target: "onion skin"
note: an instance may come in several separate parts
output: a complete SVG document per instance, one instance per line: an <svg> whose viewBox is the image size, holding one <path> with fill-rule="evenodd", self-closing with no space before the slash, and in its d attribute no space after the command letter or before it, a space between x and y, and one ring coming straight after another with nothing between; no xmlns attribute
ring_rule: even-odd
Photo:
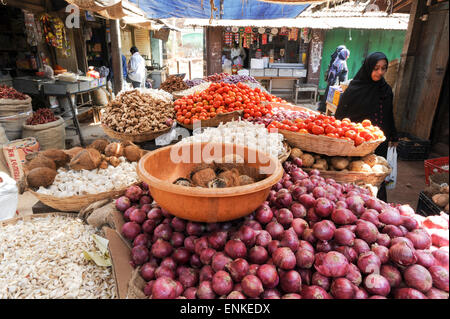
<svg viewBox="0 0 450 319"><path fill-rule="evenodd" d="M338 278L334 279L331 285L330 290L331 294L337 299L353 299L354 297L355 291L354 286L348 279L344 278Z"/></svg>
<svg viewBox="0 0 450 319"><path fill-rule="evenodd" d="M239 282L244 278L247 273L249 269L249 265L247 261L243 258L239 258L234 260L230 263L225 266L229 272L232 278L235 282Z"/></svg>
<svg viewBox="0 0 450 319"><path fill-rule="evenodd" d="M152 299L175 299L177 296L177 284L173 279L166 277L159 277L161 278L156 279L152 287Z"/></svg>
<svg viewBox="0 0 450 319"><path fill-rule="evenodd" d="M393 288L399 287L402 281L402 276L399 270L395 267L391 265L382 265L380 270L380 274L387 280L388 280L390 287Z"/></svg>
<svg viewBox="0 0 450 319"><path fill-rule="evenodd" d="M266 227L265 230L268 231L272 238L272 239L276 240L280 239L284 231L284 227L279 223L277 221L273 221L266 225Z"/></svg>
<svg viewBox="0 0 450 319"><path fill-rule="evenodd" d="M354 240L354 244L353 247L357 253L358 255L358 256L362 254L370 251L370 247L369 246L364 240L357 238Z"/></svg>
<svg viewBox="0 0 450 319"><path fill-rule="evenodd" d="M302 299L332 299L332 298L323 288L318 286L313 285L311 286L303 286L302 289Z"/></svg>
<svg viewBox="0 0 450 319"><path fill-rule="evenodd" d="M363 274L370 274L374 273L378 274L380 272L381 262L380 258L374 253L374 252L370 251L360 255L357 262L357 265L360 270Z"/></svg>
<svg viewBox="0 0 450 319"><path fill-rule="evenodd" d="M134 240L141 232L141 228L139 224L134 222L127 222L122 226L122 230L121 231L124 236L125 237L130 240Z"/></svg>
<svg viewBox="0 0 450 319"><path fill-rule="evenodd" d="M394 298L397 299L428 299L424 294L417 290L412 288L399 288L394 291Z"/></svg>
<svg viewBox="0 0 450 319"><path fill-rule="evenodd" d="M428 292L426 295L429 299L449 299L449 293L446 292L442 290L438 289L432 287Z"/></svg>
<svg viewBox="0 0 450 319"><path fill-rule="evenodd" d="M333 207L332 203L329 199L325 198L322 197L317 199L314 204L315 212L317 215L323 218L328 216L332 213L333 209Z"/></svg>
<svg viewBox="0 0 450 319"><path fill-rule="evenodd" d="M378 234L376 243L382 246L389 247L390 247L391 241L391 239L388 234L381 233L379 234Z"/></svg>
<svg viewBox="0 0 450 319"><path fill-rule="evenodd" d="M298 251L297 250L299 245L299 241L298 236L292 227L283 232L280 242L280 246L287 247L288 247L294 252Z"/></svg>
<svg viewBox="0 0 450 319"><path fill-rule="evenodd" d="M430 267L428 270L432 277L434 287L449 293L449 272L447 267L447 269L441 266L437 265Z"/></svg>
<svg viewBox="0 0 450 319"><path fill-rule="evenodd" d="M213 256L211 262L211 266L213 270L217 272L225 269L226 265L232 262L232 259L222 252L216 252Z"/></svg>
<svg viewBox="0 0 450 319"><path fill-rule="evenodd" d="M309 226L307 222L304 219L300 218L294 218L292 222L292 227L297 235L297 236L301 237L305 229L309 228Z"/></svg>
<svg viewBox="0 0 450 319"><path fill-rule="evenodd" d="M216 231L214 232L208 236L208 243L210 247L216 250L222 250L226 243L227 237L227 232L221 231Z"/></svg>
<svg viewBox="0 0 450 319"><path fill-rule="evenodd" d="M183 296L187 298L185 299L197 299L197 288L195 287L190 287L184 290Z"/></svg>
<svg viewBox="0 0 450 319"><path fill-rule="evenodd" d="M364 285L366 289L370 294L374 295L387 296L390 292L391 288L388 280L379 274L373 273L366 277L364 281Z"/></svg>
<svg viewBox="0 0 450 319"><path fill-rule="evenodd" d="M258 264L263 264L268 260L269 256L267 251L264 247L260 246L255 246L251 248L248 253L248 258L251 263Z"/></svg>
<svg viewBox="0 0 450 319"><path fill-rule="evenodd" d="M317 253L316 256L315 269L320 273L325 276L330 277L342 277L346 275L348 271L348 261L344 255L340 253L332 251L325 254L323 258L318 258Z"/></svg>
<svg viewBox="0 0 450 319"><path fill-rule="evenodd" d="M306 217L307 210L306 209L303 205L297 202L295 202L291 205L290 209L292 213L294 218L302 218Z"/></svg>
<svg viewBox="0 0 450 319"><path fill-rule="evenodd" d="M376 244L372 244L371 248L371 252L372 251L380 258L381 264L384 264L388 262L389 260L389 250L387 247L379 245L375 243Z"/></svg>
<svg viewBox="0 0 450 319"><path fill-rule="evenodd" d="M348 268L348 272L346 276L344 277L347 279L356 286L358 287L361 283L362 281L362 277L361 273L359 269L355 264L351 263L350 263Z"/></svg>
<svg viewBox="0 0 450 319"><path fill-rule="evenodd" d="M146 264L143 264L140 270L140 274L144 280L149 281L154 279L155 277L155 273L156 267L153 265L149 263L144 263Z"/></svg>
<svg viewBox="0 0 450 319"><path fill-rule="evenodd" d="M305 241L309 242L311 244L315 244L317 241L317 239L315 238L313 229L309 228L307 229L305 229L302 235L302 239Z"/></svg>

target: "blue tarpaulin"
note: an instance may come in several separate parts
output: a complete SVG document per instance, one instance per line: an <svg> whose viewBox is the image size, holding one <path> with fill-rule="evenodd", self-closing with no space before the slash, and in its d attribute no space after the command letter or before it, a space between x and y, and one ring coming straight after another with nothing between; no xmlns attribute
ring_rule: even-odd
<svg viewBox="0 0 450 319"><path fill-rule="evenodd" d="M222 19L255 19L257 20L266 19L296 18L309 5L298 5L278 4L262 2L257 0L223 0L223 10ZM158 19L175 18L192 18L209 19L211 16L211 8L209 0L203 0L203 10L201 7L201 0L131 0L131 2L137 5L146 12L148 18ZM215 5L218 9L214 14L214 18L219 18L220 4L220 0L214 0Z"/></svg>

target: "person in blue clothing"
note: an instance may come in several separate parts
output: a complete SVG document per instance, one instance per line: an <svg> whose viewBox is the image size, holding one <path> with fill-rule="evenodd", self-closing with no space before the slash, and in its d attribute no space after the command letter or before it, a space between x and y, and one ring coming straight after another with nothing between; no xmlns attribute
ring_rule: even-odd
<svg viewBox="0 0 450 319"><path fill-rule="evenodd" d="M123 81L126 81L128 73L127 64L126 58L125 55L121 54L122 63ZM113 73L112 60L112 56L109 61L110 68L110 72L108 76L108 80L112 82L110 83L114 83L113 80ZM109 50L111 53L111 43L108 44Z"/></svg>

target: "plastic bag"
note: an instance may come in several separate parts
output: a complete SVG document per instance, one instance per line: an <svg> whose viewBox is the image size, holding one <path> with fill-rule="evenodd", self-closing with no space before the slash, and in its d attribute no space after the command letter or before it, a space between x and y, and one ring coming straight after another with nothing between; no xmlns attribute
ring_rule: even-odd
<svg viewBox="0 0 450 319"><path fill-rule="evenodd" d="M388 147L387 157L387 161L390 166L392 169L391 173L387 176L385 180L386 184L386 189L394 189L396 185L397 175L397 154L396 147L390 147L392 146Z"/></svg>
<svg viewBox="0 0 450 319"><path fill-rule="evenodd" d="M162 146L169 145L172 141L177 140L178 140L180 136L183 138L190 136L189 132L187 129L180 127L173 127L169 132L160 136L155 139L155 144L158 146Z"/></svg>
<svg viewBox="0 0 450 319"><path fill-rule="evenodd" d="M0 211L0 221L16 217L16 213L18 202L18 190L17 185L15 180L11 178L5 172L0 172L0 205L2 208Z"/></svg>

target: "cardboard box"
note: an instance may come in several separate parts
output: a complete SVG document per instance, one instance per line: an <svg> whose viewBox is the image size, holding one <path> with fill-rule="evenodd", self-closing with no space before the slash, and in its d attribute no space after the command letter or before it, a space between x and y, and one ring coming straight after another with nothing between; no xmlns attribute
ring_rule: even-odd
<svg viewBox="0 0 450 319"><path fill-rule="evenodd" d="M257 76L264 76L264 70L262 69L250 69L250 76L256 77Z"/></svg>
<svg viewBox="0 0 450 319"><path fill-rule="evenodd" d="M341 91L337 90L336 89L334 95L333 100L333 104L337 106L339 104L340 94L341 96Z"/></svg>

